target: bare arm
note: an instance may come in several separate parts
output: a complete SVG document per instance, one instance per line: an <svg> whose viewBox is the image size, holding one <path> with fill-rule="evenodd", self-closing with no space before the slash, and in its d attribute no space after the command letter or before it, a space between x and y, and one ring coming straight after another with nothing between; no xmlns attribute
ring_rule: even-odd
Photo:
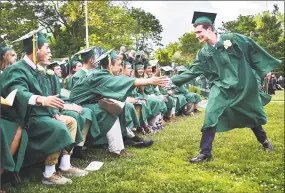
<svg viewBox="0 0 285 193"><path fill-rule="evenodd" d="M163 85L167 83L168 81L167 77L163 76L161 77L155 77L144 79L146 78L137 78L134 83L135 88L136 87L138 86L153 85Z"/></svg>

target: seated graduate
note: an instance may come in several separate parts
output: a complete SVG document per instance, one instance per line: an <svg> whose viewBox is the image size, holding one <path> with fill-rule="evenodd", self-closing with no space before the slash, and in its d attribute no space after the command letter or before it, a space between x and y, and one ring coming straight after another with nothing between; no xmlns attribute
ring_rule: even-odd
<svg viewBox="0 0 285 193"><path fill-rule="evenodd" d="M0 44L0 73L1 73L10 65L16 62L17 60L17 55L15 51L14 49L13 51L13 49L9 47L5 47L4 45Z"/></svg>
<svg viewBox="0 0 285 193"><path fill-rule="evenodd" d="M198 112L198 107L197 107L199 102L201 102L201 98L199 94L191 92L188 90L188 86L189 85L185 84L177 88L177 91L185 96L188 104L187 105L187 109L186 113L187 115L192 112ZM178 75L186 71L187 69L183 66L178 66L176 69Z"/></svg>
<svg viewBox="0 0 285 193"><path fill-rule="evenodd" d="M92 46L92 47L81 50L75 54L73 56L69 64L73 67L79 63L83 62L82 63L82 67L70 77L70 79L67 84L67 89L70 90L80 78L85 76L87 72L95 68L96 66L97 59L101 54L103 50L102 48L94 46Z"/></svg>
<svg viewBox="0 0 285 193"><path fill-rule="evenodd" d="M15 42L23 40L24 48L26 54L23 59L18 61L13 65L9 66L3 73L1 77L1 93L5 98L12 90L17 89L18 91L15 97L14 105L8 110L2 109L2 112L5 117L12 119L26 129L29 138L24 161L25 166L45 160L45 169L43 176L42 183L47 184L65 184L73 182L62 175L69 176L83 176L88 173L70 165L70 154L75 143L76 127L76 120L72 118L68 119L65 116L52 113L54 109L62 109L65 103L56 95L54 96L46 95L45 90L41 83L43 76L46 76L45 69L37 63L50 64L51 54L47 39L37 29L14 41ZM55 165L57 164L61 149L63 152L59 167L59 172L56 172Z"/></svg>
<svg viewBox="0 0 285 193"><path fill-rule="evenodd" d="M165 103L164 100L155 96L151 96L146 94L145 89L149 89L148 88L147 86L139 86L134 92L133 90L130 96L135 97L139 97L147 100L149 104L151 111L149 112L148 121L149 125L152 126L152 130L155 131L156 131L162 128L162 121L161 123L162 117L162 113L166 111L167 108ZM134 63L135 75L136 78L144 78L144 72L145 74L143 62L140 60L138 60L137 63Z"/></svg>
<svg viewBox="0 0 285 193"><path fill-rule="evenodd" d="M140 122L138 117L137 112L132 99L129 103L128 101L128 97L127 97L123 111L124 111L121 115L119 119L120 119L121 129L125 145L130 145L136 147L147 147L153 144L153 140L145 140L134 134L132 130L135 127L140 127ZM122 75L123 70L122 63L124 67L124 63L125 64L122 56L121 55L117 55L113 52L112 51L110 59L110 63L108 57L106 57L100 61L100 65L101 69L105 69L111 72L114 76L118 76ZM121 63L121 64L116 65L110 65L116 60L121 60Z"/></svg>
<svg viewBox="0 0 285 193"><path fill-rule="evenodd" d="M74 148L71 157L81 159L87 160L91 161L96 159L90 156L83 152L83 147L87 139L87 135L89 141L95 140L99 136L100 132L96 117L91 110L87 108L83 108L80 106L69 102L67 97L61 96L61 88L59 82L59 78L55 74L50 68L55 68L58 63L54 62L51 67L47 64L47 72L48 76L43 80L43 84L48 91L47 91L49 95L59 95L61 99L65 102L64 106L61 112L62 115L66 115L75 118L77 122L77 132L75 140L77 144Z"/></svg>
<svg viewBox="0 0 285 193"><path fill-rule="evenodd" d="M71 89L73 84L74 84L72 78L76 72L80 71L82 67L82 61L80 60L79 60L76 56L72 57L70 61L67 63L68 73L69 71L68 77L67 75L64 81L64 89L65 87L68 91L69 90Z"/></svg>
<svg viewBox="0 0 285 193"><path fill-rule="evenodd" d="M112 114L106 110L102 108L99 104L102 98L108 98L113 99L124 102L133 89L137 86L152 84L159 85L157 84L162 84L167 81L164 77L147 79L137 79L124 76L115 76L109 71L105 69L95 69L87 73L85 77L79 80L74 86L71 91L70 97L70 101L88 108L90 108L95 112L101 132L102 136L108 143L108 148L111 153L118 156L127 156L131 155L124 150L124 145L122 137L121 128L118 115ZM121 65L121 60L117 57L110 65L116 66ZM107 57L110 57L110 51L100 56L99 61Z"/></svg>
<svg viewBox="0 0 285 193"><path fill-rule="evenodd" d="M64 88L64 80L65 80L62 76L62 70L61 66L66 64L67 63L62 63L58 61L54 61L49 65L48 64L47 69L49 69L53 71L54 71L55 75L58 77L58 80L60 84L60 88Z"/></svg>
<svg viewBox="0 0 285 193"><path fill-rule="evenodd" d="M165 118L166 121L173 121L175 118L176 108L177 102L177 98L176 98L172 95L174 94L170 87L166 87L166 86L164 87L159 87L159 90L161 94L165 97L166 97L167 101L166 106L167 104L167 109L168 109L166 114L164 118ZM163 66L165 67L157 68L156 71L157 76L159 76L163 75L169 78L171 77L171 75L172 67L168 66Z"/></svg>
<svg viewBox="0 0 285 193"><path fill-rule="evenodd" d="M0 176L3 171L14 172L15 181L20 182L21 180L18 173L22 166L27 145L28 139L26 130L22 128L23 127L13 120L8 118L1 114L0 129L1 135L0 133L1 139L1 157ZM14 64L17 59L17 55L13 49L9 47L5 47L0 44L0 62L1 72L3 72L10 65ZM15 96L17 90L13 90L6 98L1 98L1 108L9 111L9 109L13 104ZM0 72L0 78L1 74Z"/></svg>
<svg viewBox="0 0 285 193"><path fill-rule="evenodd" d="M137 114L139 118L140 124L141 127L139 127L135 130L141 132L144 134L148 133L152 131L152 127L148 124L148 119L151 118L151 113L150 113L152 109L150 107L149 103L146 98L145 100L140 94L137 93L137 88L132 91L132 93L127 97L126 101L130 102L130 103L134 104L135 108L136 108ZM126 76L131 77L132 71L133 71L132 66L129 62L126 62L123 67L123 71L122 74Z"/></svg>

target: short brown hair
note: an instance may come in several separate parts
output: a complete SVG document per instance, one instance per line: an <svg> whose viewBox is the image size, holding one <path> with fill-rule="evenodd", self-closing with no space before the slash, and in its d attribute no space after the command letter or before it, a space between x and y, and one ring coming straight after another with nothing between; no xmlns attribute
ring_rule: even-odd
<svg viewBox="0 0 285 193"><path fill-rule="evenodd" d="M211 30L214 31L214 29L212 25L208 23L198 23L200 24L195 24L192 26L196 27L200 25L202 25L203 29L207 30L210 26L211 28Z"/></svg>

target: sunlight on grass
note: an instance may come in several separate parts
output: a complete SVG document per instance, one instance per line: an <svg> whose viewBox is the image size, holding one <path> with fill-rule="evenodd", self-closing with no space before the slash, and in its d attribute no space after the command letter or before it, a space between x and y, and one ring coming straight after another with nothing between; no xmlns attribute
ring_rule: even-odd
<svg viewBox="0 0 285 193"><path fill-rule="evenodd" d="M4 184L4 189L8 192L93 192L186 192L284 192L284 105L272 102L265 107L268 118L268 124L264 126L268 136L274 147L274 152L264 152L250 129L237 129L223 133L217 133L213 146L213 161L196 165L191 164L187 161L198 153L201 134L200 129L203 123L204 111L193 118L189 117L178 117L176 122L171 123L161 132L147 137L155 140L154 146L144 149L127 148L136 155L136 157L123 159L112 158L107 155L105 150L96 149L88 150L89 153L97 156L99 160L104 162L103 168L98 171L89 173L88 176L80 178L73 178L73 184L65 186L45 186L40 183L42 172L40 168L35 169L27 168L22 171L21 175L25 182L17 187L13 187L8 183ZM73 163L79 167L84 168L88 163L84 161L73 161Z"/></svg>
<svg viewBox="0 0 285 193"><path fill-rule="evenodd" d="M272 101L284 101L284 90L277 90L276 92L275 90L275 95L272 95Z"/></svg>

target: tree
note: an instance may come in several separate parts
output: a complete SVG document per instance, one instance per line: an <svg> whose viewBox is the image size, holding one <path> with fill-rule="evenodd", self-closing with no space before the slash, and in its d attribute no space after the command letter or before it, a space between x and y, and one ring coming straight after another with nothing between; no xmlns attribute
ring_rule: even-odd
<svg viewBox="0 0 285 193"><path fill-rule="evenodd" d="M229 33L231 32L243 34L249 36L250 36L250 32L254 32L256 27L256 22L254 21L254 17L253 15L249 15L245 16L239 15L237 19L237 20L226 22L222 22L222 27L218 29L223 33Z"/></svg>
<svg viewBox="0 0 285 193"><path fill-rule="evenodd" d="M21 43L13 44L13 46L11 42L17 39L23 35L39 27L38 26L38 25L36 17L33 11L33 7L21 2L22 1L11 1L7 2L0 2L1 6L0 15L1 13L0 32L0 43L11 46L15 49L16 52L21 53L23 50L23 46Z"/></svg>
<svg viewBox="0 0 285 193"><path fill-rule="evenodd" d="M195 58L198 51L198 50L202 48L202 44L200 44L196 37L195 33L193 32L189 33L185 33L179 40L181 47L181 54L185 56L188 56L188 60L193 61Z"/></svg>
<svg viewBox="0 0 285 193"><path fill-rule="evenodd" d="M161 33L163 30L162 26L159 21L154 15L139 8L130 7L129 12L130 16L135 20L135 23L133 23L134 31L134 35L136 47L135 49L139 50L143 50L149 53L152 51L153 43L157 46L161 46L162 44L160 43L162 38Z"/></svg>
<svg viewBox="0 0 285 193"><path fill-rule="evenodd" d="M275 73L284 75L284 14L280 13L277 5L274 5L274 9L271 13L268 11L263 12L254 16L251 15L247 16L239 16L236 20L227 22L223 22L221 30L224 32L233 32L243 34L249 36L252 38L269 53L273 56L283 61L281 65L277 67L274 71Z"/></svg>
<svg viewBox="0 0 285 193"><path fill-rule="evenodd" d="M263 14L258 14L255 19L257 24L256 31L258 35L255 39L257 43L263 47L266 51L276 58L277 58L283 61L281 65L277 67L274 71L275 73L284 75L284 32L282 28L281 27L281 22L278 21L279 9L277 5L273 6L275 7L272 13L266 12L261 13Z"/></svg>
<svg viewBox="0 0 285 193"><path fill-rule="evenodd" d="M166 49L158 48L155 53L155 57L158 61L159 59L159 63L161 64L161 66L171 65L171 58L169 58L169 55Z"/></svg>

